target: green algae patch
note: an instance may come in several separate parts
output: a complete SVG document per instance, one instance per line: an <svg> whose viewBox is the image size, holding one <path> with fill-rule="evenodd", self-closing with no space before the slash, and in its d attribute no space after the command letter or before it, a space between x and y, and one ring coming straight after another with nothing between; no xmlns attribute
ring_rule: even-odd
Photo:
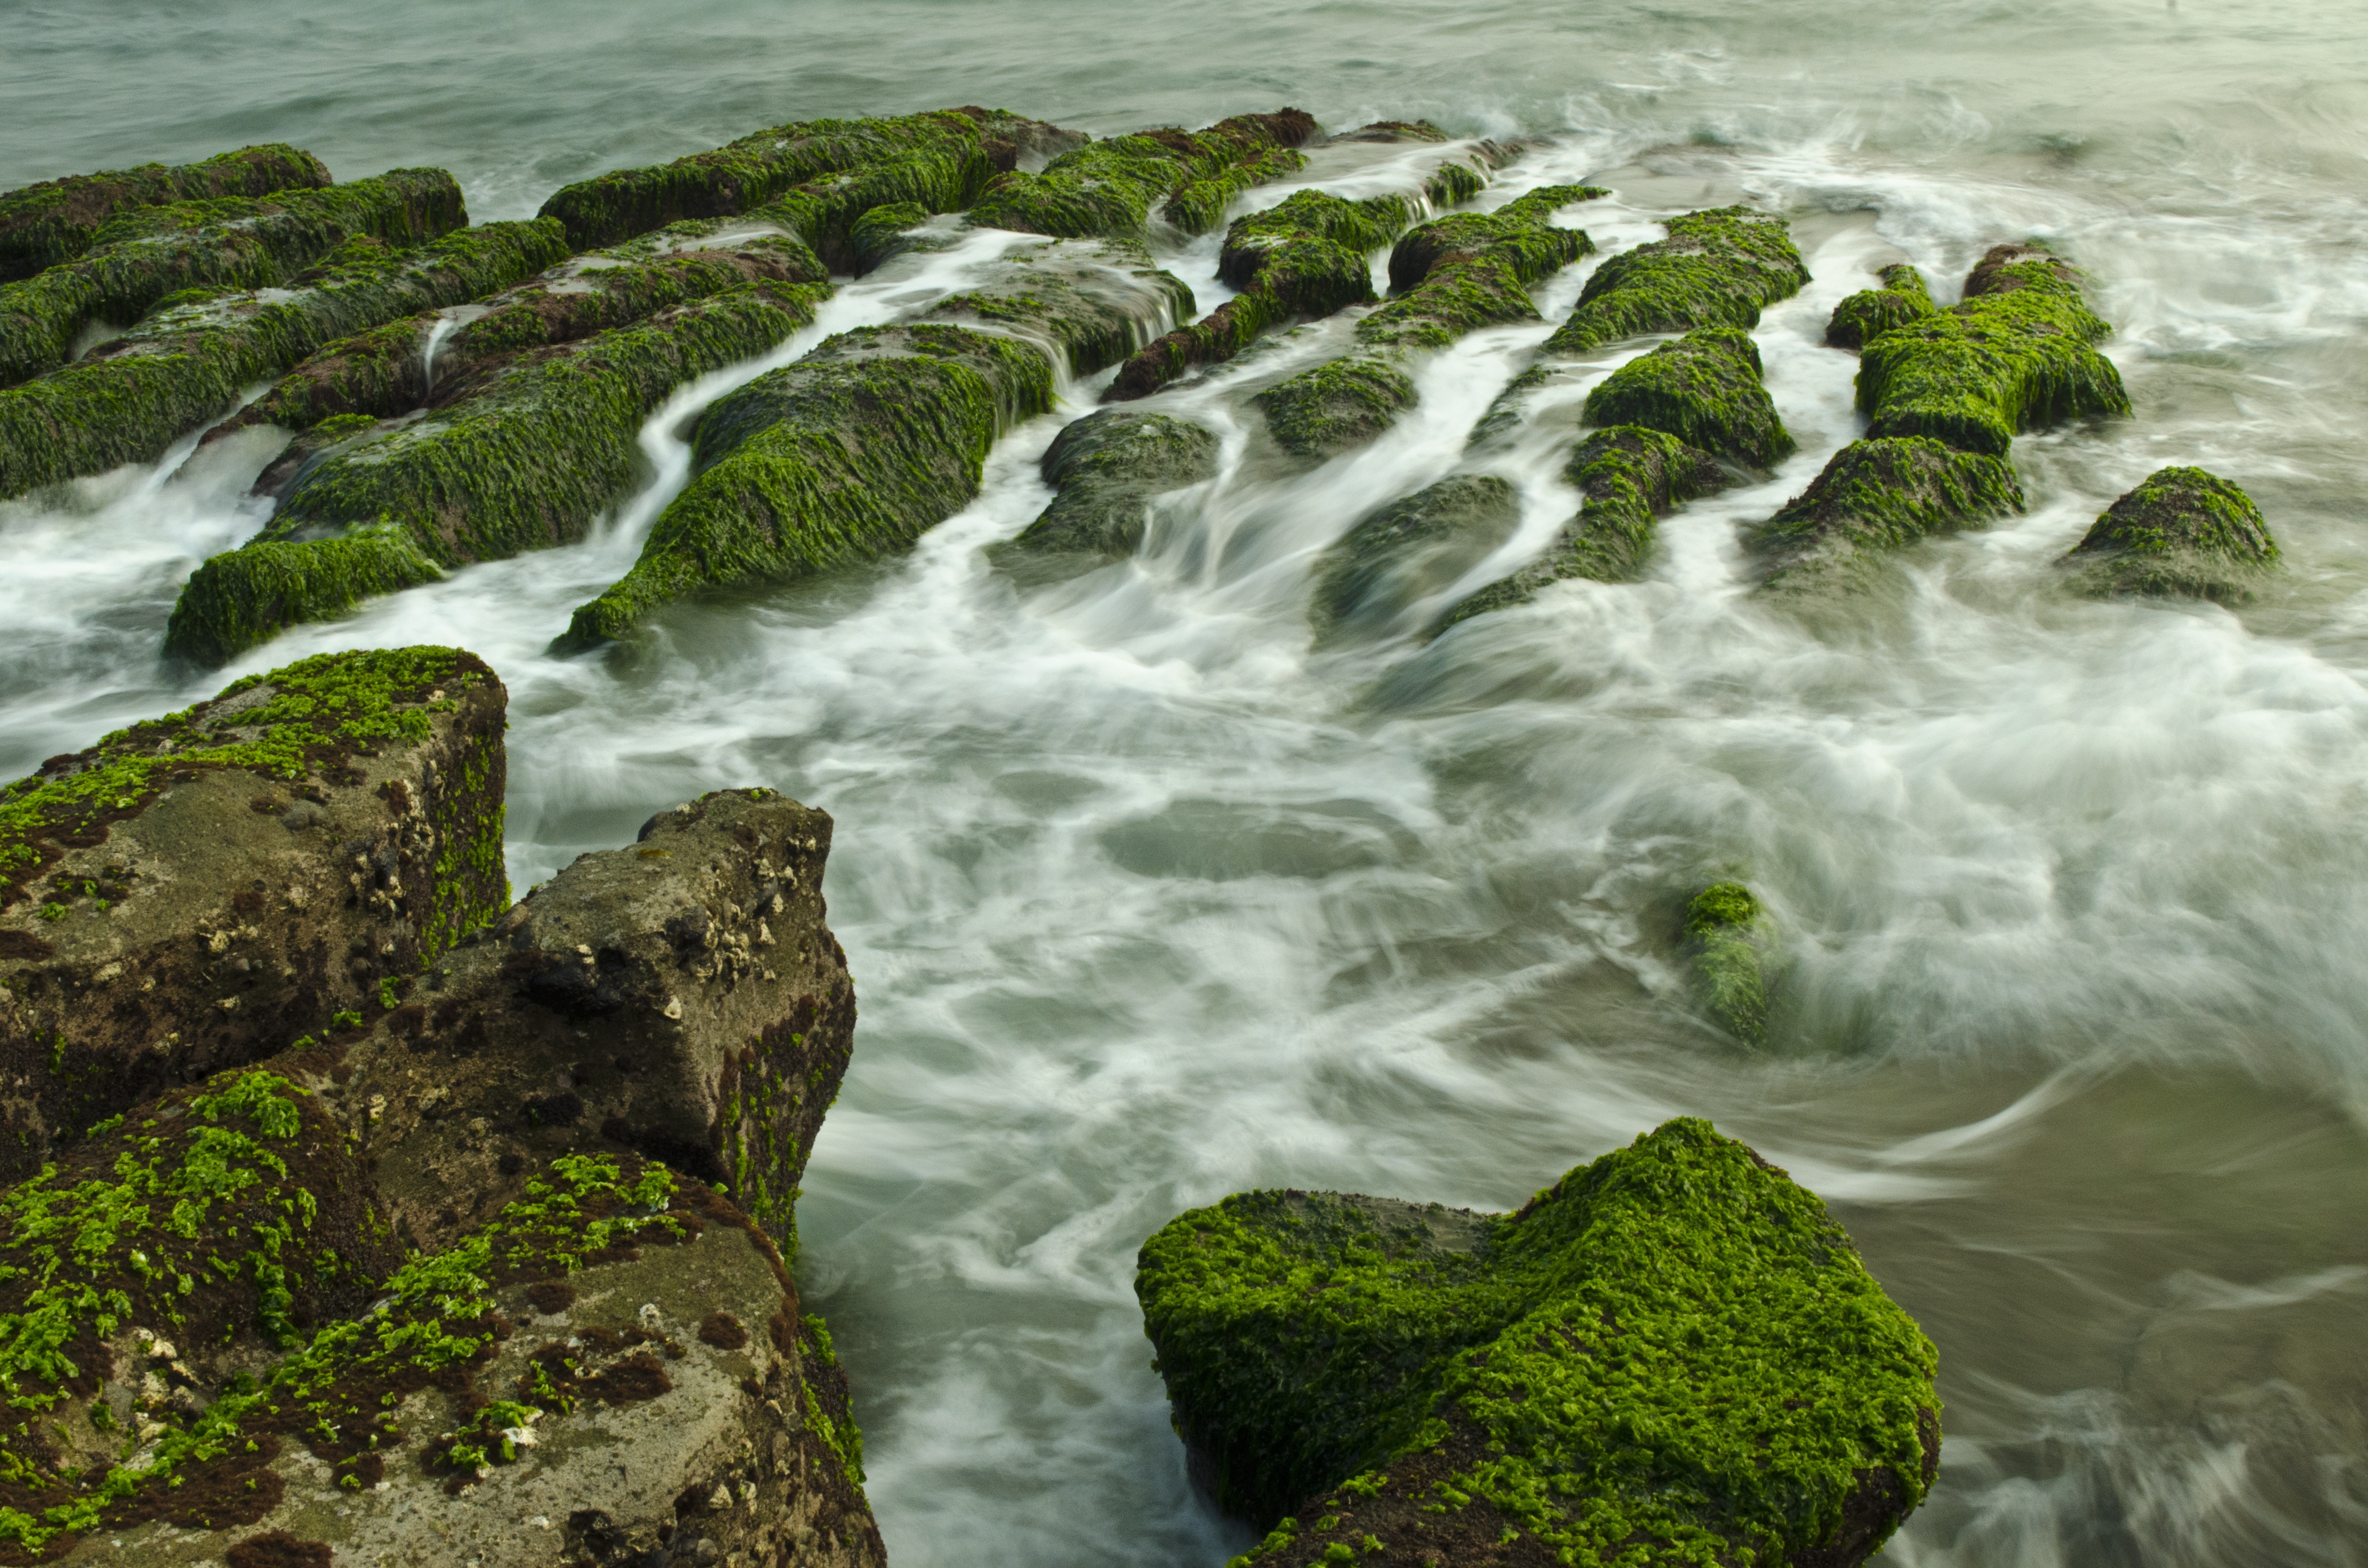
<svg viewBox="0 0 2368 1568"><path fill-rule="evenodd" d="M1441 590L1512 535L1520 521L1519 493L1509 482L1497 475L1451 475L1361 519L1323 553L1310 606L1310 623L1319 645L1402 610L1424 596Z"/></svg>
<svg viewBox="0 0 2368 1568"><path fill-rule="evenodd" d="M348 241L284 289L233 292L159 307L134 331L100 347L85 359L0 393L0 498L158 456L177 437L233 407L253 383L270 380L326 344L401 317L472 300L509 286L564 258L565 240L557 223L490 223L453 232L423 246L403 250L371 239Z"/></svg>
<svg viewBox="0 0 2368 1568"><path fill-rule="evenodd" d="M275 192L330 186L333 182L327 168L313 154L285 142L251 145L181 166L151 163L131 168L43 181L0 195L0 282L15 281L75 257L89 249L98 230L111 218L130 209L220 198L259 198Z"/></svg>
<svg viewBox="0 0 2368 1568"><path fill-rule="evenodd" d="M462 397L421 419L336 450L298 480L263 535L247 545L211 559L190 578L168 622L165 649L172 655L216 665L294 623L332 616L370 596L429 581L445 568L572 542L633 484L640 425L677 385L766 351L808 323L828 287L758 280L659 313L643 322L510 358Z"/></svg>
<svg viewBox="0 0 2368 1568"><path fill-rule="evenodd" d="M875 207L863 213L850 227L848 243L853 257L853 269L858 276L867 275L894 257L916 247L911 233L925 222L930 214L917 202L896 202Z"/></svg>
<svg viewBox="0 0 2368 1568"><path fill-rule="evenodd" d="M1689 903L1683 934L1692 985L1703 1012L1738 1039L1755 1046L1765 1042L1770 1004L1763 957L1771 940L1771 925L1759 900L1742 883L1725 881L1703 889Z"/></svg>
<svg viewBox="0 0 2368 1568"><path fill-rule="evenodd" d="M450 174L440 169L400 169L350 185L286 190L263 198L227 197L134 209L98 226L83 254L22 281L0 286L0 384L13 384L64 363L78 333L93 321L130 326L162 301L195 288L248 290L282 284L347 240L369 238L398 244L421 244L466 222L460 188Z"/></svg>
<svg viewBox="0 0 2368 1568"><path fill-rule="evenodd" d="M1066 152L1035 174L1015 171L996 177L971 210L972 221L981 225L1059 237L1133 237L1141 234L1155 210L1165 204L1169 222L1190 233L1213 229L1234 194L1286 176L1305 165L1297 149L1314 134L1315 120L1302 111L1286 108L1274 113L1236 116L1196 132L1165 129L1109 139Z"/></svg>
<svg viewBox="0 0 2368 1568"><path fill-rule="evenodd" d="M1057 491L1054 501L1016 538L989 550L996 565L1033 581L1068 574L1135 553L1144 536L1151 497L1215 477L1221 440L1214 430L1173 415L1105 411L1074 421L1058 433L1041 462L1042 477Z"/></svg>
<svg viewBox="0 0 2368 1568"><path fill-rule="evenodd" d="M2199 597L2225 604L2243 603L2254 597L2259 582L2277 567L2281 554L2259 508L2238 485L2193 466L2172 466L2156 472L2101 514L2077 547L2063 558L2076 590L2099 597L2137 596Z"/></svg>
<svg viewBox="0 0 2368 1568"><path fill-rule="evenodd" d="M829 339L806 357L718 400L701 417L694 437L694 480L660 517L632 573L575 614L563 643L579 647L631 634L659 606L710 586L791 581L903 548L977 496L986 452L1006 428L1052 407L1052 366L1028 344L949 324L859 329Z"/></svg>
<svg viewBox="0 0 2368 1568"><path fill-rule="evenodd" d="M1940 1458L1935 1351L1912 1320L1884 1295L1819 1199L1704 1121L1681 1118L1566 1176L1515 1215L1493 1216L1332 1193L1248 1192L1181 1216L1144 1244L1135 1285L1180 1432L1204 1460L1221 1505L1276 1529L1247 1560L1260 1564L1475 1559L1479 1550L1531 1537L1542 1561L1748 1565L1862 1562L1926 1495Z"/></svg>
<svg viewBox="0 0 2368 1568"><path fill-rule="evenodd" d="M1932 535L1983 526L2000 516L2023 510L2024 497L2012 466L2006 459L1980 451L1961 451L1927 437L1860 439L1840 449L1810 485L1750 536L1749 546L1766 557L1767 585L1792 588L1859 585L1883 554Z"/></svg>
<svg viewBox="0 0 2368 1568"><path fill-rule="evenodd" d="M1755 468L1769 469L1795 449L1763 384L1760 354L1747 332L1736 327L1708 327L1660 347L1618 369L1590 393L1585 404L1585 419L1599 426L1633 425L1663 431L1693 447Z"/></svg>
<svg viewBox="0 0 2368 1568"><path fill-rule="evenodd" d="M1417 400L1412 379L1390 361L1379 358L1349 358L1323 363L1261 392L1251 401L1264 413L1269 432L1284 449L1300 456L1331 456L1373 440Z"/></svg>
<svg viewBox="0 0 2368 1568"><path fill-rule="evenodd" d="M1459 600L1438 622L1433 634L1471 617L1524 603L1553 583L1577 578L1611 582L1631 582L1641 576L1656 535L1656 518L1683 503L1724 486L1728 474L1715 458L1661 430L1623 425L1592 432L1579 444L1565 465L1564 476L1585 499L1540 559Z"/></svg>
<svg viewBox="0 0 2368 1568"><path fill-rule="evenodd" d="M1855 351L1882 333L1938 312L1922 276L1911 264L1900 263L1884 267L1880 272L1881 288L1855 292L1839 302L1829 319L1825 336L1826 345Z"/></svg>
<svg viewBox="0 0 2368 1568"><path fill-rule="evenodd" d="M915 214L914 222L929 214L960 210L971 205L998 171L987 153L976 145L954 145L864 165L808 182L746 213L751 220L780 223L813 248L831 268L848 273L867 270L855 231L876 210Z"/></svg>
<svg viewBox="0 0 2368 1568"><path fill-rule="evenodd" d="M1144 340L1191 313L1196 305L1190 286L1156 265L1140 241L1105 238L1059 241L1014 250L988 278L968 290L939 301L928 312L933 317L982 324L1028 340L1073 376L1086 376L1127 358Z"/></svg>
<svg viewBox="0 0 2368 1568"><path fill-rule="evenodd" d="M1811 278L1782 218L1746 207L1698 210L1668 222L1668 238L1608 258L1588 279L1571 315L1545 344L1547 353L1580 354L1624 338L1656 333L1683 333L1705 326L1755 327L1765 306L1790 297Z"/></svg>
<svg viewBox="0 0 2368 1568"><path fill-rule="evenodd" d="M2037 256L2017 260L2021 247L2002 247L1975 271L1983 287L1950 310L1904 323L1864 344L1857 383L1857 405L1868 415L1870 437L1927 436L1964 450L2003 457L2015 435L2076 419L2129 415L2130 403L2116 369L2092 347L2112 332L2083 299L2078 273L2057 258Z"/></svg>

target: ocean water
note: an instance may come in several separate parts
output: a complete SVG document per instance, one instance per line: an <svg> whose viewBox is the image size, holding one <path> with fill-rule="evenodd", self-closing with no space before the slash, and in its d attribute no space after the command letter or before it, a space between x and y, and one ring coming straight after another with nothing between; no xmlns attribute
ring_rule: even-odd
<svg viewBox="0 0 2368 1568"><path fill-rule="evenodd" d="M1673 1114L1707 1115L1825 1196L1942 1354L1942 1480L1882 1560L1897 1565L2357 1564L2368 1544L2368 12L2331 4L1956 2L1918 6L924 4L567 7L30 5L0 17L0 185L279 138L313 147L345 178L413 162L451 167L480 219L527 215L559 184L799 118L988 102L1103 133L1294 103L1338 129L1383 115L1531 142L1482 206L1546 180L1589 178L1615 194L1566 215L1612 251L1688 208L1744 199L1787 214L1816 280L1755 333L1798 453L1772 478L1673 514L1645 582L1569 585L1425 646L1403 634L1312 650L1305 600L1319 551L1371 508L1457 471L1502 473L1523 496L1523 528L1490 572L1544 541L1575 501L1556 475L1574 406L1546 408L1506 448L1466 453L1468 428L1577 297L1588 263L1540 287L1541 323L1479 333L1420 368L1421 410L1365 453L1312 470L1264 467L1231 439L1221 477L1166 506L1141 557L1057 588L1017 592L982 556L1046 503L1035 460L1098 384L1000 445L981 499L899 559L797 588L677 608L634 653L550 657L569 610L620 574L688 468L682 422L755 365L688 390L647 428L648 484L580 547L484 566L280 639L219 676L165 667L154 650L180 581L261 521L244 491L269 446L244 438L0 510L0 778L244 674L326 648L445 641L486 655L512 690L511 876L523 887L698 790L763 782L832 812L839 831L826 887L863 1009L854 1064L805 1181L802 1278L851 1366L878 1519L898 1565L1216 1564L1249 1539L1191 1491L1130 1290L1135 1247L1175 1212L1250 1186L1333 1187L1500 1209ZM2017 441L2027 514L1913 550L1861 600L1802 616L1754 598L1737 539L1854 435L1850 358L1819 346L1831 304L1904 255L1946 295L1987 244L2037 234L2089 268L2136 416ZM2250 490L2286 552L2283 576L2246 608L2068 599L2051 564L2112 498L2163 463L2200 462ZM1692 887L1734 873L1767 894L1787 954L1777 1043L1744 1052L1688 1009L1670 928ZM950 292L1004 241L988 234L848 289L775 359ZM1245 390L1324 346L1318 332L1169 395L1222 430L1246 429ZM1211 239L1162 244L1207 309L1221 300Z"/></svg>

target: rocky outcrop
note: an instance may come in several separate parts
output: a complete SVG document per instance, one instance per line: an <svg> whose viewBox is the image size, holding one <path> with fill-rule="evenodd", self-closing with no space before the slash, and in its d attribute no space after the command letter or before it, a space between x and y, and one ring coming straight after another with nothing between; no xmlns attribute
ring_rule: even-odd
<svg viewBox="0 0 2368 1568"><path fill-rule="evenodd" d="M391 1007L408 978L508 903L501 850L505 690L479 660L453 649L421 648L319 656L232 685L208 703L120 732L0 790L0 1176L22 1176L96 1123L163 1089L262 1058L304 1034L324 1035Z"/></svg>
<svg viewBox="0 0 2368 1568"><path fill-rule="evenodd" d="M134 209L98 227L83 254L20 282L0 286L0 385L11 385L65 363L79 334L93 323L130 327L167 295L192 289L248 290L283 283L347 240L369 238L398 244L419 244L467 222L460 189L450 175L441 169L402 169L348 185Z"/></svg>
<svg viewBox="0 0 2368 1568"><path fill-rule="evenodd" d="M1699 210L1667 222L1668 238L1610 257L1590 276L1573 312L1543 347L1551 354L1580 354L1627 337L1657 333L1683 333L1707 326L1755 327L1765 306L1794 295L1810 278L1782 218L1745 207Z"/></svg>
<svg viewBox="0 0 2368 1568"><path fill-rule="evenodd" d="M22 278L85 254L107 221L131 209L220 198L261 197L275 192L332 185L330 172L312 153L285 143L268 143L224 153L191 165L173 166L152 163L127 169L51 179L0 195L0 284Z"/></svg>
<svg viewBox="0 0 2368 1568"><path fill-rule="evenodd" d="M1808 487L1749 536L1748 544L1762 557L1765 582L1771 586L1800 588L1861 584L1885 552L1933 535L1982 526L2000 515L2023 510L2024 495L2011 464L2000 456L1957 450L1930 437L1912 437L1856 440L1839 450Z"/></svg>
<svg viewBox="0 0 2368 1568"><path fill-rule="evenodd" d="M323 346L394 319L480 297L519 281L564 258L567 250L557 224L491 223L458 231L416 249L400 250L366 238L342 244L315 268L278 288L169 297L137 327L77 361L17 387L0 390L0 498L160 456L178 437L234 407L249 386L273 379Z"/></svg>
<svg viewBox="0 0 2368 1568"><path fill-rule="evenodd" d="M1901 263L1886 266L1880 270L1881 288L1855 292L1839 302L1829 319L1824 341L1830 347L1856 350L1881 333L1938 312L1922 276L1912 265Z"/></svg>
<svg viewBox="0 0 2368 1568"><path fill-rule="evenodd" d="M1325 552L1318 568L1309 617L1318 644L1333 641L1359 628L1383 624L1423 597L1442 591L1512 536L1520 522L1520 498L1512 483L1497 475L1453 475L1363 517Z"/></svg>
<svg viewBox="0 0 2368 1568"><path fill-rule="evenodd" d="M1029 582L1042 582L1076 574L1135 553L1144 539L1149 504L1156 496L1214 478L1221 440L1209 426L1170 415L1104 410L1068 425L1054 437L1039 468L1056 493L1054 501L1019 536L989 550L996 567Z"/></svg>
<svg viewBox="0 0 2368 1568"><path fill-rule="evenodd" d="M1772 925L1759 899L1741 882L1723 881L1707 886L1689 903L1684 928L1684 947L1693 989L1703 1012L1738 1040L1756 1046L1765 1041L1769 1019L1769 990L1764 963L1772 942Z"/></svg>
<svg viewBox="0 0 2368 1568"><path fill-rule="evenodd" d="M2076 590L2100 597L2139 596L2198 597L2233 605L2253 598L2260 581L2277 567L2281 555L2259 508L2240 487L2198 468L2173 466L2157 471L2103 512L2076 548L2062 559Z"/></svg>
<svg viewBox="0 0 2368 1568"><path fill-rule="evenodd" d="M1315 133L1315 121L1303 111L1286 108L1272 113L1236 116L1196 132L1165 128L1088 143L1055 157L1040 174L1016 170L994 180L972 210L972 222L986 226L1066 238L1140 236L1156 210L1186 233L1203 233L1218 224L1232 199L1245 189L1296 173L1306 162L1296 150Z"/></svg>
<svg viewBox="0 0 2368 1568"><path fill-rule="evenodd" d="M1618 369L1590 393L1584 407L1588 423L1604 426L1630 425L1664 432L1691 446L1743 465L1765 471L1791 453L1795 447L1762 382L1762 365L1756 343L1739 327L1707 327L1659 347Z"/></svg>
<svg viewBox="0 0 2368 1568"><path fill-rule="evenodd" d="M1703 1121L1679 1119L1566 1176L1511 1216L1331 1193L1255 1191L1179 1217L1144 1245L1136 1287L1176 1419L1223 1506L1271 1530L1247 1561L1276 1565L1381 1560L1465 1566L1642 1560L1858 1564L1873 1552L1930 1492L1941 1453L1933 1346L1866 1272L1846 1235L1816 1197Z"/></svg>

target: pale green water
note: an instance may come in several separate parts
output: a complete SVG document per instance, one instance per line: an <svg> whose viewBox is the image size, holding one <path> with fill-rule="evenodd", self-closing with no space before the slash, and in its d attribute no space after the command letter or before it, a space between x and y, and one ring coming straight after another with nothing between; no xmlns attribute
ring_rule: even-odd
<svg viewBox="0 0 2368 1568"><path fill-rule="evenodd" d="M1760 328L1770 387L1804 449L1774 483L1679 513L1648 583L1574 589L1435 645L1312 657L1301 613L1309 555L1370 505L1429 483L1540 332L1484 333L1425 370L1423 416L1359 460L1298 478L1236 474L1130 567L1024 602L984 573L976 550L1033 517L1047 419L1004 444L985 498L905 560L853 580L671 618L663 653L637 665L543 657L567 610L629 561L647 504L593 545L477 570L260 650L247 669L333 645L458 641L492 658L514 692L513 876L527 882L699 788L765 781L833 811L841 827L828 887L864 1007L856 1066L807 1179L804 1280L848 1351L882 1527L897 1564L1216 1563L1243 1536L1190 1495L1129 1291L1134 1245L1178 1210L1253 1184L1338 1187L1499 1208L1671 1113L1706 1113L1827 1196L1942 1351L1948 1441L1941 1491L1887 1552L1896 1564L2342 1564L2368 1560L2368 17L2336 5L1603 7L951 6L485 8L415 3L302 10L248 4L11 7L0 21L0 183L284 137L350 176L404 162L452 167L481 218L527 214L557 184L802 117L989 102L1103 132L1295 103L1338 127L1383 114L1549 138L1515 176L1596 176L1619 200L1586 222L1608 249L1653 236L1651 216L1744 195L1789 212L1819 281ZM2031 515L1912 553L1891 593L1807 628L1747 598L1734 541L1851 436L1848 358L1816 347L1825 312L1896 245L1945 282L1992 241L2047 233L2093 270L2137 418L2017 444ZM196 557L245 536L235 472L0 510L0 775L206 689L154 661L164 613ZM2248 610L2066 603L2046 565L2115 494L2168 461L2201 461L2251 489L2288 553L2285 581ZM1746 1059L1690 1021L1665 934L1673 897L1731 868L1768 890L1794 954L1785 1051ZM1172 263L1213 303L1206 244ZM1551 502L1551 463L1532 452L1514 476ZM1577 293L1576 273L1540 291L1550 319Z"/></svg>

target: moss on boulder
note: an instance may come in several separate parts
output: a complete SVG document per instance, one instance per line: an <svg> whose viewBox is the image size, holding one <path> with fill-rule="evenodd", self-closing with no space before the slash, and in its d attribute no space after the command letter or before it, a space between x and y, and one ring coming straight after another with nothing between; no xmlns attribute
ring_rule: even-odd
<svg viewBox="0 0 2368 1568"><path fill-rule="evenodd" d="M1352 357L1320 364L1258 394L1252 401L1265 415L1269 433L1285 450L1300 456L1328 457L1372 441L1418 400L1411 377L1386 358Z"/></svg>
<svg viewBox="0 0 2368 1568"><path fill-rule="evenodd" d="M80 256L91 246L94 235L109 219L130 209L218 198L261 197L275 192L332 185L330 172L312 153L286 143L268 143L220 153L192 165L174 166L153 163L125 169L46 180L0 195L0 282L15 281Z"/></svg>
<svg viewBox="0 0 2368 1568"><path fill-rule="evenodd" d="M1181 1216L1144 1244L1135 1284L1179 1432L1202 1460L1221 1506L1274 1528L1248 1562L1293 1565L1360 1560L1525 1562L1640 1561L1711 1565L1863 1562L1929 1493L1941 1456L1935 1351L1912 1320L1883 1293L1819 1199L1707 1123L1682 1118L1568 1174L1514 1215L1489 1215L1331 1193L1253 1192Z"/></svg>
<svg viewBox="0 0 2368 1568"><path fill-rule="evenodd" d="M1580 443L1565 467L1565 477L1584 497L1581 506L1540 559L1458 601L1438 623L1438 631L1471 617L1525 602L1552 583L1578 577L1616 583L1640 577L1656 537L1656 517L1727 483L1727 472L1715 458L1660 430L1624 425L1592 432Z"/></svg>
<svg viewBox="0 0 2368 1568"><path fill-rule="evenodd" d="M1809 486L1751 535L1749 545L1765 557L1768 585L1801 588L1827 585L1849 585L1860 580L1882 553L1932 535L1982 526L1997 517L2023 509L2023 495L2010 461L1986 452L1958 450L1929 437L1860 439L1840 449Z"/></svg>
<svg viewBox="0 0 2368 1568"><path fill-rule="evenodd" d="M349 241L283 289L229 292L162 306L128 335L101 346L86 358L21 386L0 390L0 498L159 456L179 437L235 406L247 387L272 379L324 345L398 318L480 297L529 277L565 257L565 241L556 223L491 223L457 231L417 249L396 249L371 239Z"/></svg>
<svg viewBox="0 0 2368 1568"><path fill-rule="evenodd" d="M1222 219L1224 207L1238 191L1284 176L1304 166L1304 156L1294 151L1315 133L1315 120L1302 111L1287 108L1273 113L1235 116L1195 133L1166 128L1089 143L1053 159L1041 173L1011 172L996 178L972 210L972 222L986 226L1064 237L1135 237L1164 201L1169 221L1189 233L1205 232Z"/></svg>
<svg viewBox="0 0 2368 1568"><path fill-rule="evenodd" d="M746 213L751 220L779 223L810 245L832 269L847 273L868 270L855 238L856 230L873 210L915 211L921 215L960 210L970 206L997 172L995 163L979 145L955 145L862 165L809 181Z"/></svg>
<svg viewBox="0 0 2368 1568"><path fill-rule="evenodd" d="M1196 308L1191 290L1181 279L1158 267L1139 241L1108 238L1058 241L1013 250L984 281L929 308L929 318L982 324L1026 339L1071 376L1085 376L1121 361Z"/></svg>
<svg viewBox="0 0 2368 1568"><path fill-rule="evenodd" d="M1663 345L1620 368L1590 392L1585 405L1585 419L1599 426L1635 426L1663 431L1693 447L1754 468L1770 469L1795 448L1763 385L1759 351L1747 332L1736 327L1700 328L1675 342Z"/></svg>
<svg viewBox="0 0 2368 1568"><path fill-rule="evenodd" d="M1384 621L1428 595L1442 590L1511 537L1520 523L1520 497L1513 484L1497 475L1453 475L1383 507L1359 521L1326 551L1319 563L1309 615L1318 643L1333 641L1358 628Z"/></svg>
<svg viewBox="0 0 2368 1568"><path fill-rule="evenodd" d="M1882 287L1851 294L1838 304L1828 322L1825 337L1826 345L1855 351L1884 331L1938 312L1921 274L1910 264L1901 263L1887 266L1880 270Z"/></svg>
<svg viewBox="0 0 2368 1568"><path fill-rule="evenodd" d="M83 253L23 281L0 286L0 385L14 384L65 363L78 334L94 322L129 327L165 297L194 288L247 290L282 284L347 240L369 238L404 245L423 244L467 222L459 186L441 169L400 169L350 185L287 190L258 198L229 197L134 209L97 227Z"/></svg>
<svg viewBox="0 0 2368 1568"><path fill-rule="evenodd" d="M1214 478L1221 442L1217 433L1204 425L1169 415L1105 410L1071 423L1057 435L1040 463L1042 478L1057 491L1055 498L1020 535L989 551L997 567L1035 582L1072 574L1134 553L1143 543L1152 497Z"/></svg>
<svg viewBox="0 0 2368 1568"><path fill-rule="evenodd" d="M2239 486L2199 468L2174 466L2157 471L2103 512L2062 563L2076 570L2071 581L2079 591L2098 596L2190 597L2237 605L2253 597L2260 581L2277 567L2281 554L2257 506Z"/></svg>
<svg viewBox="0 0 2368 1568"><path fill-rule="evenodd" d="M1790 297L1811 278L1782 218L1748 208L1731 207L1693 212L1668 221L1668 238L1610 257L1590 276L1572 313L1544 346L1548 353L1581 354L1622 338L1655 333L1683 333L1705 326L1755 327L1765 306Z"/></svg>
<svg viewBox="0 0 2368 1568"><path fill-rule="evenodd" d="M1724 881L1707 886L1689 903L1684 928L1684 944L1693 990L1703 1011L1727 1031L1750 1045L1765 1042L1769 1018L1769 997L1763 960L1771 940L1772 926L1759 900L1742 882Z"/></svg>

